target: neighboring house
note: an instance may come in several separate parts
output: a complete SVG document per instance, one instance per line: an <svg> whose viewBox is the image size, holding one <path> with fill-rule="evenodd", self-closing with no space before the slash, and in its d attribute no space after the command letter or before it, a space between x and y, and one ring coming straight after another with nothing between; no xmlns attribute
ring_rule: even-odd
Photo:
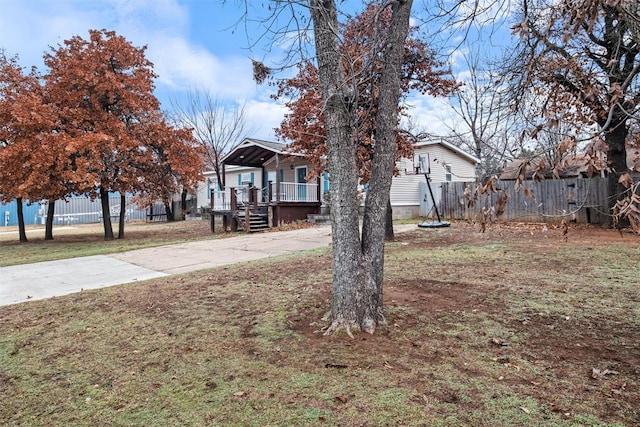
<svg viewBox="0 0 640 427"><path fill-rule="evenodd" d="M555 177L560 178L587 178L595 176L603 176L606 165L606 158L602 156L593 159L584 154L578 154L574 156L568 156L556 165L556 169L545 159L541 157L537 157L529 159L517 159L506 164L499 176L499 180L516 180L519 175L523 174L525 179L533 179L535 174L537 179L550 179Z"/></svg>
<svg viewBox="0 0 640 427"><path fill-rule="evenodd" d="M393 177L390 196L394 219L428 216L433 205L427 186L425 173L429 173L435 203L439 205L443 182L472 181L476 180L476 166L479 162L478 158L443 140L439 139L418 142L415 146L413 159L406 158L400 159L396 165L400 175ZM421 163L429 170L425 171L420 168L420 160L421 156L425 162Z"/></svg>
<svg viewBox="0 0 640 427"><path fill-rule="evenodd" d="M102 210L100 198L94 198L84 195L73 195L64 200L56 200L53 220L55 225L64 224L64 225L98 223L102 221ZM47 201L31 202L23 202L23 217L25 225L45 225L47 211ZM14 200L7 203L0 203L0 226L18 226L17 213L17 202ZM126 201L127 205L125 213L125 221L138 220L145 220L148 216L147 209L138 207L134 202L132 195L126 194ZM109 202L113 221L119 221L120 205L120 193L109 193Z"/></svg>
<svg viewBox="0 0 640 427"><path fill-rule="evenodd" d="M502 172L499 177L500 180L515 180L521 172L524 172L525 179L532 179L535 171L538 178L581 178L602 177L606 176L607 159L605 153L600 153L593 158L585 154L568 155L558 164L554 174L553 166L547 161L540 157L529 159L517 159L509 163L504 167ZM635 147L627 146L626 150L627 158L627 165L629 169L636 172L640 172L640 147ZM523 162L530 161L523 170Z"/></svg>
<svg viewBox="0 0 640 427"><path fill-rule="evenodd" d="M231 186L237 188L247 187L249 183L262 188L261 168L234 166L226 166L224 182L228 183L227 186ZM211 195L221 194L218 185L217 175L215 171L204 171L203 175L205 179L204 182L200 183L197 189L197 206L200 208L211 208Z"/></svg>

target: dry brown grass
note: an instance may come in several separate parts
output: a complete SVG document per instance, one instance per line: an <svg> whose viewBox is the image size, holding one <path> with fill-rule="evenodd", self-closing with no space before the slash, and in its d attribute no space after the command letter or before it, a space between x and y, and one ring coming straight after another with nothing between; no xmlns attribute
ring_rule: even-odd
<svg viewBox="0 0 640 427"><path fill-rule="evenodd" d="M288 425L571 426L640 425L640 318L639 277L640 240L601 229L571 229L567 244L556 229L546 233L535 227L495 227L480 235L471 225L455 224L449 229L415 231L401 234L387 249L385 300L388 325L372 335L322 337L323 317L330 305L331 259L327 249L304 255L252 263L0 308L0 417L7 425Z"/></svg>

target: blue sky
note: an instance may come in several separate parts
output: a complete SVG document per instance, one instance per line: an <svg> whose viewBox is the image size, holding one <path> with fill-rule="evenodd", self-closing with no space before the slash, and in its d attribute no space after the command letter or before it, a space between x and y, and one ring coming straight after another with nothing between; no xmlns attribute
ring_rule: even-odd
<svg viewBox="0 0 640 427"><path fill-rule="evenodd" d="M55 46L76 34L87 38L89 29L103 29L114 30L137 46L147 45L147 56L154 64L154 70L159 76L156 82L156 94L164 108L169 108L171 99L181 99L189 89L199 88L208 90L226 104L245 102L247 115L253 130L251 137L274 139L273 130L280 122L286 109L270 99L271 87L256 85L252 78L250 57L269 62L278 53L277 49L266 54L264 42L251 50L247 50L248 42L243 23L232 32L231 27L242 17L244 2L233 0L223 3L216 0L0 0L0 46L10 55L19 55L21 64L27 67L34 65L43 71L42 56L49 46ZM414 106L412 112L428 131L436 133L446 131L440 122L451 115L446 102L418 96L410 101ZM262 4L269 4L265 2L247 2L257 9L251 11L252 16L258 15ZM257 35L259 28L251 28Z"/></svg>

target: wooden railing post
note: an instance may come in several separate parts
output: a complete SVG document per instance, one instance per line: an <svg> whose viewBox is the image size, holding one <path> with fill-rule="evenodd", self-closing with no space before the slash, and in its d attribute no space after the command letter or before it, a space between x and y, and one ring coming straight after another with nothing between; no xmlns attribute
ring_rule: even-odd
<svg viewBox="0 0 640 427"><path fill-rule="evenodd" d="M252 187L251 190L251 197L253 204L253 209L256 210L258 209L259 204L258 193L259 189L256 187Z"/></svg>
<svg viewBox="0 0 640 427"><path fill-rule="evenodd" d="M250 232L250 209L248 205L247 207L246 205L245 210L244 230L244 231L248 233Z"/></svg>
<svg viewBox="0 0 640 427"><path fill-rule="evenodd" d="M229 189L230 193L230 210L234 211L237 210L237 195L234 187Z"/></svg>

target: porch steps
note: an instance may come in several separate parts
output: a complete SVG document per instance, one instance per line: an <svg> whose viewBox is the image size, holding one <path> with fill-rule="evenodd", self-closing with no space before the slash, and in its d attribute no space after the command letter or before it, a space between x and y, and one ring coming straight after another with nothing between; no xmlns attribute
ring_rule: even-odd
<svg viewBox="0 0 640 427"><path fill-rule="evenodd" d="M263 231L269 229L268 218L265 214L250 213L249 220L249 232L258 232ZM240 229L245 229L245 219L244 212L238 211L235 216L237 222Z"/></svg>
<svg viewBox="0 0 640 427"><path fill-rule="evenodd" d="M269 229L268 219L267 216L256 214L250 214L250 218L249 229L250 232L257 232Z"/></svg>

